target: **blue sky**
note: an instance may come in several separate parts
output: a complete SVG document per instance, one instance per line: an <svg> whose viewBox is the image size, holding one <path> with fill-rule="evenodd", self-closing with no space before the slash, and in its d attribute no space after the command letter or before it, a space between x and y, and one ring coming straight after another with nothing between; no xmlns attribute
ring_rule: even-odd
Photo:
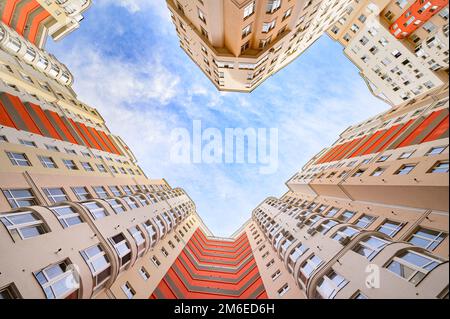
<svg viewBox="0 0 450 319"><path fill-rule="evenodd" d="M355 68L343 54L341 46L324 36L293 63L269 79L251 94L220 93L181 49L164 0L97 0L86 13L79 29L58 43L49 41L47 48L69 67L75 77L74 88L80 100L98 109L112 132L122 137L134 152L147 175L152 178L165 178L172 185L184 188L196 203L198 212L211 230L218 236L229 236L251 216L251 211L268 196L280 196L288 190L284 183L315 154L336 140L340 132L350 125L387 109L386 105L372 96ZM204 128L212 127L224 132L225 128L277 128L279 132L279 168L274 174L264 175L259 174L259 164L177 164L170 160L170 152L174 142L169 138L174 128L192 129L192 120L201 120Z"/></svg>

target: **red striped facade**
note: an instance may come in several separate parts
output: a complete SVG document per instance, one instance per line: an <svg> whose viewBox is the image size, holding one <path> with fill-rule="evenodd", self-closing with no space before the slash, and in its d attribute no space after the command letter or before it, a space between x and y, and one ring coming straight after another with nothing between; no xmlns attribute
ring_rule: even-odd
<svg viewBox="0 0 450 319"><path fill-rule="evenodd" d="M0 13L2 21L31 42L35 44L39 42L39 38L42 34L47 24L55 22L54 18L35 0L6 0L0 9Z"/></svg>
<svg viewBox="0 0 450 319"><path fill-rule="evenodd" d="M224 241L208 239L199 228L194 234L186 246L153 293L150 299L212 299L217 298L224 299L228 298L245 299L267 299L267 295L247 237L245 233L233 241Z"/></svg>
<svg viewBox="0 0 450 319"><path fill-rule="evenodd" d="M419 28L436 14L448 4L448 0L417 0L390 26L390 32L398 38L400 39L404 38L408 36Z"/></svg>
<svg viewBox="0 0 450 319"><path fill-rule="evenodd" d="M81 145L114 154L122 155L111 136L102 131L99 131L82 123L73 120L50 110L43 109L39 106L29 102L22 102L18 97L4 92L0 92L0 125L1 125L29 132L47 137L64 141L75 144Z"/></svg>
<svg viewBox="0 0 450 319"><path fill-rule="evenodd" d="M437 111L433 112L426 116L411 120L402 124L395 125L387 129L380 130L372 134L366 135L333 147L326 152L315 164L321 164L364 155L382 152L386 150L424 143L449 137L449 113L448 109L442 109Z"/></svg>

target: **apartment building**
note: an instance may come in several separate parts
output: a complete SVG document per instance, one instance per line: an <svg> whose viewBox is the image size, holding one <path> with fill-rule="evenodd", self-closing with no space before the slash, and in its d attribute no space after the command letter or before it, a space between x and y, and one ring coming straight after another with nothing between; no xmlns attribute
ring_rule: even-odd
<svg viewBox="0 0 450 319"><path fill-rule="evenodd" d="M199 67L219 90L224 91L250 92L270 76L290 63L311 45L345 13L348 6L353 0L338 1L333 0L175 0L166 0L179 38L181 47L186 53Z"/></svg>
<svg viewBox="0 0 450 319"><path fill-rule="evenodd" d="M4 0L0 2L0 13L1 21L9 26L19 34L35 45L40 48L44 47L47 36L51 36L55 40L60 40L68 34L78 28L80 23L83 18L82 13L88 9L93 1L90 0Z"/></svg>
<svg viewBox="0 0 450 319"><path fill-rule="evenodd" d="M9 24L0 22L0 253L0 298L55 298L136 299L187 298L298 299L321 298L448 298L449 266L448 210L449 126L448 83L403 102L383 113L346 129L332 146L322 150L286 183L289 191L280 198L269 197L255 208L249 220L229 238L216 238L203 222L192 200L183 189L171 187L165 180L146 177L126 143L111 132L96 109L80 101L71 87L73 76L63 64Z"/></svg>
<svg viewBox="0 0 450 319"><path fill-rule="evenodd" d="M331 37L341 43L344 47L344 53L358 68L370 91L375 95L393 106L412 100L423 94L430 94L446 85L448 81L449 53L448 8L448 1L377 0L373 1L355 1L347 12L328 32Z"/></svg>

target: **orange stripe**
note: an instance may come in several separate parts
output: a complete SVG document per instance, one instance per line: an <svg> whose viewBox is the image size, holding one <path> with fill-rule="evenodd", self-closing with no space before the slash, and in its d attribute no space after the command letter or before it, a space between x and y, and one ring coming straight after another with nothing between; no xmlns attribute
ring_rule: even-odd
<svg viewBox="0 0 450 319"><path fill-rule="evenodd" d="M439 139L444 133L448 131L449 127L449 116L447 116L447 117L443 119L433 131L426 137L420 142L422 143L432 141Z"/></svg>
<svg viewBox="0 0 450 319"><path fill-rule="evenodd" d="M110 137L104 133L103 132L101 133L105 134L105 136L109 142L113 147L114 151L115 149L116 154L121 155L123 154L116 148L114 143L112 142Z"/></svg>
<svg viewBox="0 0 450 319"><path fill-rule="evenodd" d="M405 123L399 131L387 141L384 144L379 150L378 152L382 152L383 151L394 141L414 122L413 120L409 120L409 121Z"/></svg>
<svg viewBox="0 0 450 319"><path fill-rule="evenodd" d="M443 108L442 110L431 113L426 119L422 121L422 123L401 142L397 147L398 148L411 145L413 142L417 137L419 135L432 124L432 122L443 112Z"/></svg>
<svg viewBox="0 0 450 319"><path fill-rule="evenodd" d="M20 0L7 0L6 3L3 13L2 18L2 20L5 24L10 25L12 17L13 17L14 10L17 4Z"/></svg>
<svg viewBox="0 0 450 319"><path fill-rule="evenodd" d="M6 126L18 129L9 115L1 101L0 102L0 124Z"/></svg>
<svg viewBox="0 0 450 319"><path fill-rule="evenodd" d="M31 13L35 10L40 7L40 6L41 5L34 0L22 7L16 27L16 31L21 34L23 34L24 28L25 30L26 23L30 14Z"/></svg>
<svg viewBox="0 0 450 319"><path fill-rule="evenodd" d="M100 146L102 150L106 152L110 152L111 154L111 151L108 146L104 143L95 129L90 127L87 127L91 134L95 139L96 136L96 140L97 142Z"/></svg>
<svg viewBox="0 0 450 319"><path fill-rule="evenodd" d="M394 126L393 126L384 133L374 144L363 153L363 155L371 154L377 148L388 138L390 134L396 130L399 126L400 125L396 125Z"/></svg>
<svg viewBox="0 0 450 319"><path fill-rule="evenodd" d="M8 94L7 95L7 96L16 110L27 127L27 131L31 132L36 134L43 135L43 134L39 129L37 125L36 125L31 117L28 113L21 101L18 97Z"/></svg>
<svg viewBox="0 0 450 319"><path fill-rule="evenodd" d="M78 143L74 137L72 135L58 114L54 112L51 112L51 114L53 118L56 122L58 126L63 132L69 141L70 142L74 144L78 144Z"/></svg>
<svg viewBox="0 0 450 319"><path fill-rule="evenodd" d="M95 140L91 135L89 132L89 131L86 126L82 123L79 123L80 128L84 131L87 138L88 138L91 143L92 147L97 149L101 150L101 148Z"/></svg>
<svg viewBox="0 0 450 319"><path fill-rule="evenodd" d="M87 147L91 147L90 143L88 141L84 136L81 131L78 125L77 125L78 123L69 118L68 119L74 128L77 132L78 134L82 139Z"/></svg>
<svg viewBox="0 0 450 319"><path fill-rule="evenodd" d="M63 139L55 129L51 123L46 116L43 110L38 106L34 104L30 103L31 106L36 113L40 120L41 120L45 127L53 138L61 140L63 140Z"/></svg>
<svg viewBox="0 0 450 319"><path fill-rule="evenodd" d="M44 11L35 16L35 17L31 25L29 34L28 35L28 40L33 43L36 43L36 39L39 29L41 23L51 15L46 11L44 9Z"/></svg>

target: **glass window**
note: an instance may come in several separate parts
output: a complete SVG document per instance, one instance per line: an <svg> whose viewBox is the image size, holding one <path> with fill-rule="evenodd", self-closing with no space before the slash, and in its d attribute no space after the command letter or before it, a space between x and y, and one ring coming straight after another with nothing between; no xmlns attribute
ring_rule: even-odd
<svg viewBox="0 0 450 319"><path fill-rule="evenodd" d="M109 188L111 192L114 196L118 197L122 195L122 193L118 187L116 186L109 186Z"/></svg>
<svg viewBox="0 0 450 319"><path fill-rule="evenodd" d="M405 159L410 158L415 151L409 151L407 152L403 152L399 157L399 159Z"/></svg>
<svg viewBox="0 0 450 319"><path fill-rule="evenodd" d="M60 206L56 207L51 207L50 209L56 216L60 222L63 227L66 228L79 224L83 222L78 213L79 212L76 212L74 208L70 206Z"/></svg>
<svg viewBox="0 0 450 319"><path fill-rule="evenodd" d="M318 228L317 230L324 235L333 227L337 225L338 223L338 222L333 220L330 220L323 222Z"/></svg>
<svg viewBox="0 0 450 319"><path fill-rule="evenodd" d="M352 227L346 226L337 231L332 237L332 239L333 239L340 242L341 244L345 244L345 242L344 241L351 238L352 237L356 234L360 233L360 231Z"/></svg>
<svg viewBox="0 0 450 319"><path fill-rule="evenodd" d="M60 202L67 201L69 200L66 194L63 189L64 188L44 188L43 190L45 194L51 203L52 204L54 204Z"/></svg>
<svg viewBox="0 0 450 319"><path fill-rule="evenodd" d="M330 209L326 214L327 217L332 217L336 215L336 214L339 210L340 209L334 207Z"/></svg>
<svg viewBox="0 0 450 319"><path fill-rule="evenodd" d="M345 278L338 274L332 269L328 273L328 274L322 277L319 281L316 289L318 294L317 298L329 299L333 299L336 295L348 282Z"/></svg>
<svg viewBox="0 0 450 319"><path fill-rule="evenodd" d="M81 164L84 170L87 171L92 171L90 172L94 171L93 167L92 166L89 162L81 162Z"/></svg>
<svg viewBox="0 0 450 319"><path fill-rule="evenodd" d="M123 198L130 207L131 209L135 209L139 207L138 206L136 200L132 197L123 197Z"/></svg>
<svg viewBox="0 0 450 319"><path fill-rule="evenodd" d="M133 237L137 246L138 252L139 256L140 255L144 252L145 248L145 238L142 232L135 226L132 227L128 229L129 232Z"/></svg>
<svg viewBox="0 0 450 319"><path fill-rule="evenodd" d="M345 210L347 211L345 211L337 218L340 220L344 222L346 222L350 220L356 213L351 211Z"/></svg>
<svg viewBox="0 0 450 319"><path fill-rule="evenodd" d="M108 216L104 208L99 204L95 202L84 202L86 203L82 203L82 204L90 213L94 220L100 219L105 217Z"/></svg>
<svg viewBox="0 0 450 319"><path fill-rule="evenodd" d="M96 186L98 187L93 187L94 190L97 195L97 197L103 199L108 197L109 196L106 190L103 186Z"/></svg>
<svg viewBox="0 0 450 319"><path fill-rule="evenodd" d="M150 275L144 267L142 267L139 269L139 273L144 280L147 281L150 277Z"/></svg>
<svg viewBox="0 0 450 319"><path fill-rule="evenodd" d="M415 245L426 249L433 250L447 237L447 234L443 232L424 228L420 228L410 237L409 242Z"/></svg>
<svg viewBox="0 0 450 319"><path fill-rule="evenodd" d="M410 173L415 167L417 165L413 164L406 164L408 165L404 165L394 174L397 175L406 175Z"/></svg>
<svg viewBox="0 0 450 319"><path fill-rule="evenodd" d="M125 212L126 210L124 206L119 200L115 199L106 199L106 201L112 208L116 214L119 214Z"/></svg>
<svg viewBox="0 0 450 319"><path fill-rule="evenodd" d="M73 187L72 190L77 198L77 199L81 201L91 199L92 197L90 193L89 192L86 187Z"/></svg>
<svg viewBox="0 0 450 319"><path fill-rule="evenodd" d="M118 255L120 263L120 268L122 269L126 267L131 260L131 250L129 245L125 237L122 233L121 233L114 236L109 239L111 243L114 247Z"/></svg>
<svg viewBox="0 0 450 319"><path fill-rule="evenodd" d="M313 255L307 259L301 266L299 272L299 279L305 284L308 279L317 268L323 263L322 259L315 255Z"/></svg>
<svg viewBox="0 0 450 319"><path fill-rule="evenodd" d="M73 160L70 160L64 159L63 162L67 169L72 170L78 170L78 168Z"/></svg>
<svg viewBox="0 0 450 319"><path fill-rule="evenodd" d="M11 284L5 287L1 288L0 289L0 300L13 299L18 299L20 298L16 288L14 284Z"/></svg>
<svg viewBox="0 0 450 319"><path fill-rule="evenodd" d="M368 260L372 260L385 246L389 244L389 242L385 240L378 237L372 236L370 236L360 241L356 247L353 250L361 255L366 257Z"/></svg>
<svg viewBox="0 0 450 319"><path fill-rule="evenodd" d="M7 155L13 165L18 166L32 166L25 153L6 152Z"/></svg>
<svg viewBox="0 0 450 319"><path fill-rule="evenodd" d="M393 237L402 229L403 225L403 223L393 221L389 220L386 220L382 225L381 224L377 230L377 231L381 232L391 237Z"/></svg>
<svg viewBox="0 0 450 319"><path fill-rule="evenodd" d="M31 212L18 212L16 213L8 214L4 214L0 215L0 220L7 229L15 241L22 239L26 239L38 236L47 233L47 230L44 223L35 213Z"/></svg>
<svg viewBox="0 0 450 319"><path fill-rule="evenodd" d="M447 147L443 146L438 146L440 147L434 147L429 150L426 154L426 156L430 156L437 155L441 154L445 149Z"/></svg>
<svg viewBox="0 0 450 319"><path fill-rule="evenodd" d="M438 266L442 262L438 260L417 252L413 251L406 251L395 257L391 261L386 268L401 277L414 284L418 284L426 275L427 273L431 271Z"/></svg>
<svg viewBox="0 0 450 319"><path fill-rule="evenodd" d="M355 225L360 227L363 228L368 228L376 219L376 217L368 215L362 215L355 223Z"/></svg>
<svg viewBox="0 0 450 319"><path fill-rule="evenodd" d="M94 280L94 290L98 291L107 281L111 275L111 265L108 257L100 245L95 245L80 252L83 258L89 267Z"/></svg>
<svg viewBox="0 0 450 319"><path fill-rule="evenodd" d="M51 157L43 156L39 156L39 159L44 168L57 168L57 166L53 159Z"/></svg>
<svg viewBox="0 0 450 319"><path fill-rule="evenodd" d="M4 190L3 192L5 196L12 208L17 208L29 206L33 206L38 205L38 202L31 189L15 189L13 190Z"/></svg>
<svg viewBox="0 0 450 319"><path fill-rule="evenodd" d="M248 17L254 13L255 7L255 1L252 2L244 8L244 19Z"/></svg>
<svg viewBox="0 0 450 319"><path fill-rule="evenodd" d="M430 173L448 173L449 171L449 161L441 161L437 163L436 163L429 172Z"/></svg>
<svg viewBox="0 0 450 319"><path fill-rule="evenodd" d="M102 164L96 164L97 167L100 172L106 173L107 171L104 165Z"/></svg>
<svg viewBox="0 0 450 319"><path fill-rule="evenodd" d="M69 265L69 261L64 261L54 265L49 266L38 272L34 273L37 280L43 289L47 299L70 299L78 297L79 283L77 278L74 274L72 269Z"/></svg>

